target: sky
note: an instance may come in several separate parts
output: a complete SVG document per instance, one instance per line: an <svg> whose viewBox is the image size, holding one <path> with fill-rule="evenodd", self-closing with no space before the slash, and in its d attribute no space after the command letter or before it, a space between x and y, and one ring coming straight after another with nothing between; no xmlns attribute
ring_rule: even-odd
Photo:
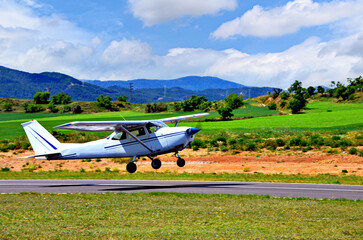
<svg viewBox="0 0 363 240"><path fill-rule="evenodd" d="M217 77L249 86L265 86L287 88L296 80L302 81L303 86L329 86L331 81L345 82L347 78L353 78L363 75L363 0L335 0L331 1L295 0L254 0L108 0L0 0L0 65L28 72L39 72L52 71L64 73L79 79L100 80L161 79L172 79L192 75Z"/></svg>

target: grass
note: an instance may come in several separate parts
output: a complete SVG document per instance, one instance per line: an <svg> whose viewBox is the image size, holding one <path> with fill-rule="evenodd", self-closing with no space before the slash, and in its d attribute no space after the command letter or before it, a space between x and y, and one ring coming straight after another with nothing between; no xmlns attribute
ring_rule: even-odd
<svg viewBox="0 0 363 240"><path fill-rule="evenodd" d="M245 173L184 173L163 172L161 173L155 172L138 172L131 174L124 172L83 172L61 171L49 171L31 172L25 171L19 172L8 171L4 172L0 172L0 180L33 179L118 179L141 180L187 180L210 181L229 181L252 182L273 182L296 183L309 183L334 184L363 185L363 177L352 175L339 175L323 174L313 175L291 174L287 175L281 174L271 174L253 173L249 174Z"/></svg>
<svg viewBox="0 0 363 240"><path fill-rule="evenodd" d="M250 131L256 129L272 129L276 130L281 129L287 129L299 131L314 130L331 130L342 129L350 131L363 129L363 119L357 116L363 116L363 109L361 104L340 104L328 102L313 102L308 104L306 113L293 115L283 115L263 117L249 119L229 121L194 123L193 122L189 123L181 122L179 126L189 126L194 127L198 124L200 125L205 133L211 133L219 131L222 129L227 129L231 131ZM327 110L332 110L331 112Z"/></svg>
<svg viewBox="0 0 363 240"><path fill-rule="evenodd" d="M357 130L362 130L363 126L362 119L356 116L363 116L363 109L361 104L355 104L351 103L347 104L327 102L312 102L307 105L307 110L305 114L287 115L278 115L231 121L203 122L181 122L179 126L201 127L204 133L214 133L224 129L236 132L241 131L252 131L264 129L274 129L302 131L309 130L332 130L341 129L350 131ZM25 134L20 124L33 119L37 119L45 128L49 130L58 125L73 121L80 121L121 120L125 118L128 120L137 120L156 119L191 114L190 112L165 113L153 113L147 114L139 112L129 111L125 112L106 112L91 114L62 114L54 114L38 113L34 114L16 113L0 113L0 139L11 139ZM255 106L249 101L245 101L246 108L242 109L238 109L234 111L235 117L255 117L276 114L277 111L268 110L262 107ZM219 114L212 112L208 118L218 118ZM91 134L101 136L106 136L109 134L97 132Z"/></svg>
<svg viewBox="0 0 363 240"><path fill-rule="evenodd" d="M362 229L363 201L336 200L314 200L298 198L279 198L252 196L212 195L172 193L140 193L126 194L122 193L88 194L40 194L24 193L0 195L0 239L88 239L92 238L103 239L297 239L358 239L363 237Z"/></svg>

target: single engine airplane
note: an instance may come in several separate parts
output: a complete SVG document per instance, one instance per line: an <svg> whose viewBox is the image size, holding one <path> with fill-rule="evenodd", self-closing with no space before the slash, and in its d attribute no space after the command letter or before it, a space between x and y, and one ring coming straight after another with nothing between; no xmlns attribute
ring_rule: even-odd
<svg viewBox="0 0 363 240"><path fill-rule="evenodd" d="M42 126L35 120L24 123L22 125L31 144L35 155L23 158L31 158L53 160L70 159L131 157L134 159L127 164L126 168L129 173L134 173L137 169L135 162L136 158L146 156L152 160L151 165L155 170L161 168L161 161L155 157L158 155L174 152L177 159L177 165L182 168L185 164L185 160L181 158L178 152L187 147L194 139L195 135L201 129L189 127L177 127L179 121L186 119L201 117L209 115L207 113L167 118L156 120L124 121L88 121L73 122L54 127L57 129L62 129L84 131L113 131L113 133L104 139L83 143L61 143ZM175 127L169 127L166 123L175 122Z"/></svg>

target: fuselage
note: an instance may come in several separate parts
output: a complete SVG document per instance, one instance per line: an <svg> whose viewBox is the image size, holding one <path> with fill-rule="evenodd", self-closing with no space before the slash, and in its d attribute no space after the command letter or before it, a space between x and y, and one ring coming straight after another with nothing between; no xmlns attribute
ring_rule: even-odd
<svg viewBox="0 0 363 240"><path fill-rule="evenodd" d="M62 144L62 148L60 150L60 155L48 158L49 160L64 159L104 158L113 158L149 156L154 156L171 152L177 152L187 147L194 139L195 133L190 132L191 127L164 127L157 129L154 133L145 127L144 129L137 129L141 135L134 135L149 148L143 146L133 138L125 133L121 133L115 132L113 133L105 139L79 144Z"/></svg>

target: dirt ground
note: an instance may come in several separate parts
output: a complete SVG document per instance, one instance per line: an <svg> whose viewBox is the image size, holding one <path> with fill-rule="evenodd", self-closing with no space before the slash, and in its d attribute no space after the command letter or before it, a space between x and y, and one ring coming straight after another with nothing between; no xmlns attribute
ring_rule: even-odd
<svg viewBox="0 0 363 240"><path fill-rule="evenodd" d="M316 174L320 173L341 174L344 169L348 171L348 175L363 176L363 158L356 155L350 155L347 153L341 153L337 155L332 155L319 151L310 151L305 153L280 151L272 152L268 151L259 153L255 152L243 152L233 155L227 153L217 152L208 152L205 150L192 151L191 149L186 149L180 152L182 158L186 159L186 164L183 168L179 168L176 164L176 159L173 154L163 155L158 158L162 161L162 168L155 170L150 165L151 161L147 158L142 158L137 161L138 171L145 172L150 171L156 171L160 172L167 171L173 172L208 173L220 173L222 172L235 173L249 172L295 174ZM33 151L26 151L22 152L12 152L0 153L0 167L9 167L13 171L20 171L34 164L39 168L35 171L44 171L60 169L74 171L78 171L82 168L88 171L94 171L99 168L102 172L108 166L111 170L115 168L124 171L127 164L115 162L111 159L93 159L89 162L78 160L57 160L53 161L30 159L19 159L19 157L33 155Z"/></svg>

